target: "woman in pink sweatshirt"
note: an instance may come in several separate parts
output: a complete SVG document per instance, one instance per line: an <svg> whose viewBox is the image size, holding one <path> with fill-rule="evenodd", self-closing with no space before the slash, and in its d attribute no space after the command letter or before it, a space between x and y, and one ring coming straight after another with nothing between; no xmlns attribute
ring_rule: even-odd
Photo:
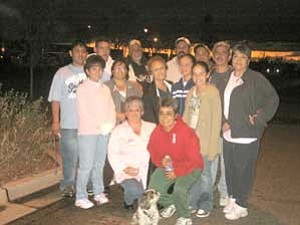
<svg viewBox="0 0 300 225"><path fill-rule="evenodd" d="M100 81L105 67L105 62L100 56L94 55L88 58L84 67L84 70L88 78L78 87L77 92L78 129L79 159L79 163L76 187L76 197L75 206L85 209L91 208L94 204L88 198L86 190L87 183L90 176L92 183L94 195L94 200L98 205L106 203L109 201L103 192L104 191L103 178L103 169L107 152L107 145L109 134L115 124L116 116L114 103L109 88Z"/></svg>

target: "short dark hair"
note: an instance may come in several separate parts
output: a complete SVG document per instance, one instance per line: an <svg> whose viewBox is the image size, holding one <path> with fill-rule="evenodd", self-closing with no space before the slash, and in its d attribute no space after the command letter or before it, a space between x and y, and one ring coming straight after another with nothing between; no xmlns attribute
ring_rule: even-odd
<svg viewBox="0 0 300 225"><path fill-rule="evenodd" d="M191 60L193 65L194 65L196 61L194 56L188 53L189 54L186 54L179 56L179 60L180 60L185 57L187 57Z"/></svg>
<svg viewBox="0 0 300 225"><path fill-rule="evenodd" d="M166 97L168 98L163 98L160 105L160 109L162 107L171 107L176 115L178 112L178 101L175 99L171 97Z"/></svg>
<svg viewBox="0 0 300 225"><path fill-rule="evenodd" d="M84 71L88 70L92 67L96 65L99 65L104 71L105 66L105 62L103 58L101 56L97 55L92 55L88 57L84 66Z"/></svg>
<svg viewBox="0 0 300 225"><path fill-rule="evenodd" d="M78 46L83 47L87 50L87 46L85 42L81 40L77 40L73 41L71 45L70 50L72 50L76 47Z"/></svg>
<svg viewBox="0 0 300 225"><path fill-rule="evenodd" d="M98 43L101 42L106 42L110 44L111 44L111 40L107 37L103 36L98 37L95 41L95 45L96 47Z"/></svg>
<svg viewBox="0 0 300 225"><path fill-rule="evenodd" d="M210 71L209 65L205 62L203 61L199 61L195 63L194 64L192 68L193 70L195 66L202 66L205 70L206 73L209 73Z"/></svg>
<svg viewBox="0 0 300 225"><path fill-rule="evenodd" d="M235 45L234 46L232 49L233 54L234 52L238 51L247 56L249 60L250 58L251 60L251 50L249 46L247 44L243 43L239 43Z"/></svg>
<svg viewBox="0 0 300 225"><path fill-rule="evenodd" d="M118 59L114 60L113 64L112 64L111 68L112 78L113 76L113 71L116 65L117 66L119 64L124 64L127 70L126 79L129 79L129 74L128 76L129 68L125 60L121 58L122 59Z"/></svg>

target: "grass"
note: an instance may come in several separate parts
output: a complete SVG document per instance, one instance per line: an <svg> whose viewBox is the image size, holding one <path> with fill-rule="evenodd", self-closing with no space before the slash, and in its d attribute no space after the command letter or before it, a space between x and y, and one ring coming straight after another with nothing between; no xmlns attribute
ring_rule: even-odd
<svg viewBox="0 0 300 225"><path fill-rule="evenodd" d="M17 92L12 90L4 93L0 93L0 110L1 108L0 120L0 183L9 180L14 180L27 174L32 173L36 173L45 168L49 161L47 161L46 151L50 148L51 132L49 119L47 117L47 108L45 109L42 105L42 98L32 101L28 98L28 94Z"/></svg>

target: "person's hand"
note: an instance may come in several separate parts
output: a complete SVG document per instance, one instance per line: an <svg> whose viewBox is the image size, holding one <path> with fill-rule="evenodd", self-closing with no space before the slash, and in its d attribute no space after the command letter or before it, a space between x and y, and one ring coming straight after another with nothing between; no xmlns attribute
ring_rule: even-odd
<svg viewBox="0 0 300 225"><path fill-rule="evenodd" d="M222 127L222 132L224 133L230 129L230 125L226 122L225 122Z"/></svg>
<svg viewBox="0 0 300 225"><path fill-rule="evenodd" d="M165 173L165 177L166 175L167 179L172 180L176 179L176 175L174 171L174 170L166 172Z"/></svg>
<svg viewBox="0 0 300 225"><path fill-rule="evenodd" d="M52 133L54 136L59 134L60 132L60 126L59 122L53 122L52 125Z"/></svg>
<svg viewBox="0 0 300 225"><path fill-rule="evenodd" d="M170 157L165 157L161 160L161 164L164 168L167 167L172 163Z"/></svg>
<svg viewBox="0 0 300 225"><path fill-rule="evenodd" d="M249 115L249 121L251 125L255 125L257 114L251 114L253 115Z"/></svg>
<svg viewBox="0 0 300 225"><path fill-rule="evenodd" d="M139 169L137 168L131 167L130 166L126 167L123 171L124 173L130 176L137 176L139 172Z"/></svg>

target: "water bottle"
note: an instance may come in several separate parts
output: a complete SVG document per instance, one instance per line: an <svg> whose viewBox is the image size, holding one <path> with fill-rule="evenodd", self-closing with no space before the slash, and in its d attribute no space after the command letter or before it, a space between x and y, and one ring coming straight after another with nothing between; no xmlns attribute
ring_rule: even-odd
<svg viewBox="0 0 300 225"><path fill-rule="evenodd" d="M169 172L174 170L173 164L170 156L168 155L166 155L165 158L166 159L170 162L169 163L166 167L165 165L165 168L164 168L166 172Z"/></svg>

